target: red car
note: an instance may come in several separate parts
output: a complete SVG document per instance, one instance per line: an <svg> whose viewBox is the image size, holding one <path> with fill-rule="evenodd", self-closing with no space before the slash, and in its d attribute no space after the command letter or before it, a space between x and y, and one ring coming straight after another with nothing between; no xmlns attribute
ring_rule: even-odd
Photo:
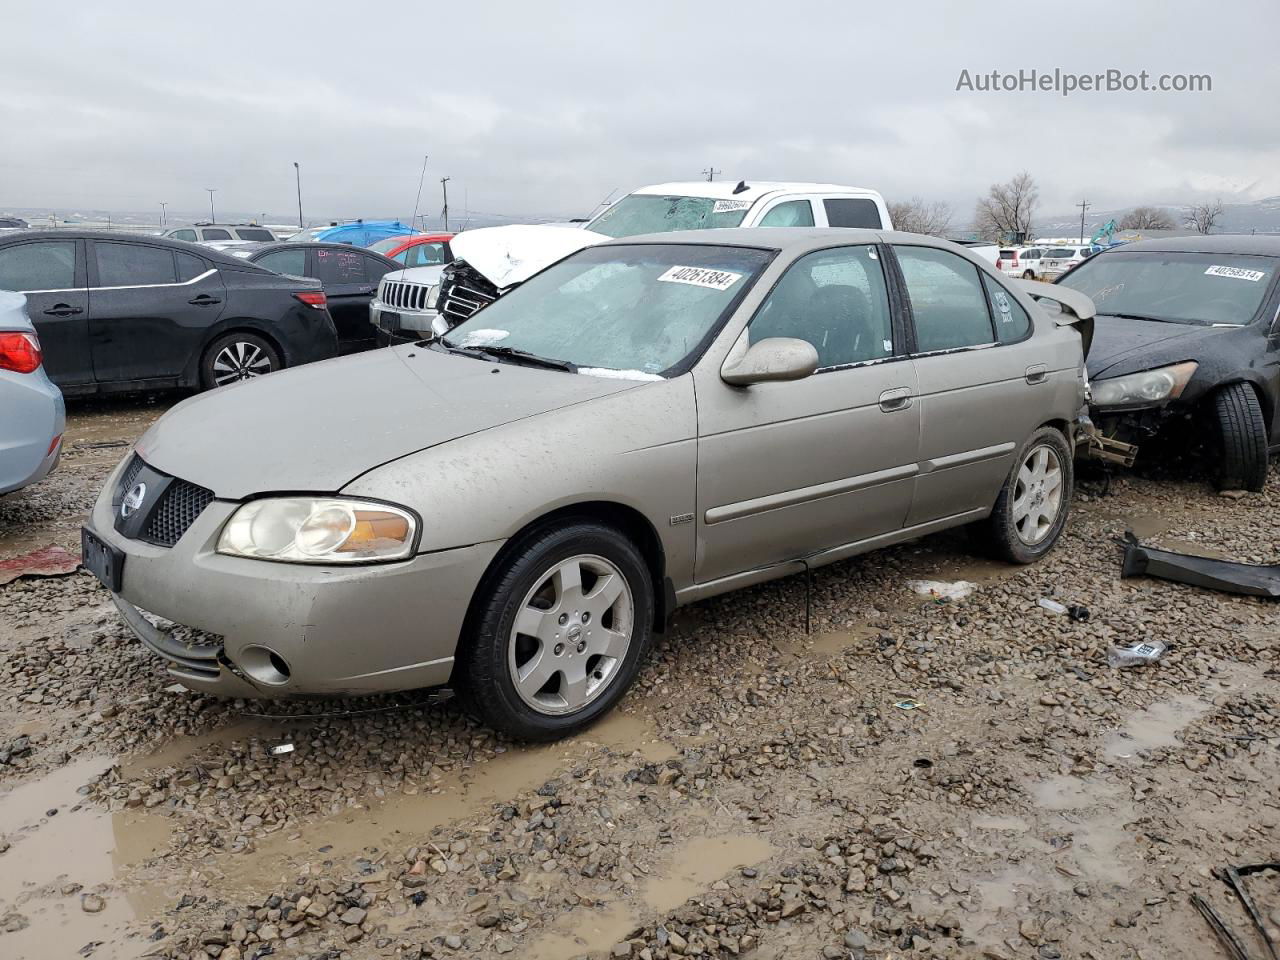
<svg viewBox="0 0 1280 960"><path fill-rule="evenodd" d="M449 243L454 234L442 233L410 235L387 238L372 245L370 249L400 263L407 268L423 266L439 266L452 262L453 258Z"/></svg>

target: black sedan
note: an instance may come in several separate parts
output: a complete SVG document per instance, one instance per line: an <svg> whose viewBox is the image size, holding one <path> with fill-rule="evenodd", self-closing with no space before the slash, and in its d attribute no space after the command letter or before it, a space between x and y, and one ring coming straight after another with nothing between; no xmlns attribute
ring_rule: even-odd
<svg viewBox="0 0 1280 960"><path fill-rule="evenodd" d="M1260 490L1266 480L1269 453L1280 449L1280 419L1275 415L1280 396L1280 236L1220 235L1134 242L1093 256L1057 281L1092 297L1097 307L1094 338L1087 360L1092 387L1092 416L1104 433L1126 442L1142 442L1176 423L1192 427L1191 437L1206 440L1219 488Z"/></svg>
<svg viewBox="0 0 1280 960"><path fill-rule="evenodd" d="M328 307L337 328L340 352L346 354L373 347L375 332L369 321L369 304L383 275L390 271L402 268L400 264L373 251L344 244L287 241L257 244L232 250L233 255L285 275L313 278L321 282L328 299Z"/></svg>
<svg viewBox="0 0 1280 960"><path fill-rule="evenodd" d="M47 374L68 395L172 387L208 388L337 355L336 333L320 283L281 275L229 255L181 241L121 234L59 230L21 232L0 236L0 288L24 293L42 346Z"/></svg>

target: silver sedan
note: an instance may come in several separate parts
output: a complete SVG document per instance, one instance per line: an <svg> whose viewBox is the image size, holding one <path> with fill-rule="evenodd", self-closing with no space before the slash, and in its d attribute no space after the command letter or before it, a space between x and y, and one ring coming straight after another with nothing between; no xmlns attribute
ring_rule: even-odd
<svg viewBox="0 0 1280 960"><path fill-rule="evenodd" d="M225 695L351 694L453 684L489 724L522 738L552 738L578 729L610 709L634 679L649 643L677 606L958 525L981 522L994 552L1014 563L1033 562L1052 548L1068 519L1075 424L1086 398L1080 323L1093 313L1087 297L1005 278L958 246L914 235L858 230L752 229L627 238L578 252L545 269L441 339L315 364L187 400L161 418L110 476L83 534L86 564L109 586L124 617L185 685ZM1049 313L1024 290L1063 300Z"/></svg>

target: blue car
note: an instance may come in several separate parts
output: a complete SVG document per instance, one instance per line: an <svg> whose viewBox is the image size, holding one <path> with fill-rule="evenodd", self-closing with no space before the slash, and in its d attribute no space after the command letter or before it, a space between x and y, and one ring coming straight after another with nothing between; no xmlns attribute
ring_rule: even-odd
<svg viewBox="0 0 1280 960"><path fill-rule="evenodd" d="M0 496L41 480L54 469L60 457L65 421L64 397L45 373L40 343L26 310L26 297L0 289Z"/></svg>

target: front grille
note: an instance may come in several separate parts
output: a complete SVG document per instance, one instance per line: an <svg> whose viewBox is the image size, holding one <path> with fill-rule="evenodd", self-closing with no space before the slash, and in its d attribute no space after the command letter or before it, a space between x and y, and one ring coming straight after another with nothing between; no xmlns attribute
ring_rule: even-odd
<svg viewBox="0 0 1280 960"><path fill-rule="evenodd" d="M401 310L421 312L427 310L427 298L430 289L430 285L401 281L385 281L381 298L384 304Z"/></svg>
<svg viewBox="0 0 1280 960"><path fill-rule="evenodd" d="M173 546L215 497L212 491L184 480L174 479L151 514L143 534L143 538L157 545Z"/></svg>
<svg viewBox="0 0 1280 960"><path fill-rule="evenodd" d="M481 309L496 300L500 295L497 288L481 274L464 261L458 260L446 267L442 275L436 307L439 313L444 316L450 327L456 326L468 319Z"/></svg>

